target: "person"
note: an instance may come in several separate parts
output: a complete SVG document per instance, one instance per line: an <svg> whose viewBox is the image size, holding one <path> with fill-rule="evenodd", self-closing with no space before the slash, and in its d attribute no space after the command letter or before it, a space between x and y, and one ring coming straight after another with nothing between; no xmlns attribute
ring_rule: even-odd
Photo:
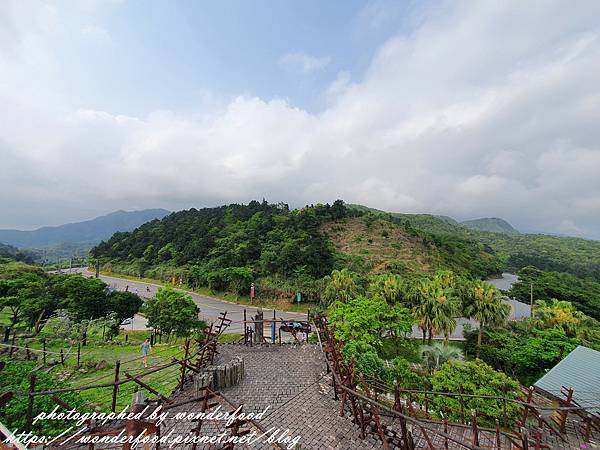
<svg viewBox="0 0 600 450"><path fill-rule="evenodd" d="M146 338L141 347L142 351L143 360L144 368L147 368L148 366L147 364L149 352L151 348L151 346L150 342L148 338Z"/></svg>
<svg viewBox="0 0 600 450"><path fill-rule="evenodd" d="M150 289L148 285L146 288L146 292L150 292Z"/></svg>

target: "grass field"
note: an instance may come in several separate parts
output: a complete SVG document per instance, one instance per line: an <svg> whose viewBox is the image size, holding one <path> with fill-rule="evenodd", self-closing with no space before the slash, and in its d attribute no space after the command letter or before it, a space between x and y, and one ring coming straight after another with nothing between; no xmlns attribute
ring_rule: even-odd
<svg viewBox="0 0 600 450"><path fill-rule="evenodd" d="M120 361L120 379L125 379L127 373L133 376L138 375L147 370L171 363L173 358L181 359L184 355L184 341L180 340L156 344L151 350L148 360L148 369L144 368L141 356L141 344L149 333L145 331L121 331L118 337L109 342L102 342L98 330L91 330L88 334L88 345L81 347L79 367L77 365L77 345L72 345L66 340L50 336L43 332L34 339L19 338L14 344L19 347L28 346L41 364L42 360L42 339L46 339L46 360L48 364L56 364L49 370L72 387L80 387L114 382L116 361ZM166 396L170 395L180 380L180 365L175 365L144 377L141 380ZM112 386L81 391L79 395L94 409L105 411L110 410L112 399ZM131 404L132 394L136 391L145 389L132 381L119 386L116 407L122 409ZM64 364L60 364L61 358L59 353L63 350ZM147 392L148 397L155 395Z"/></svg>

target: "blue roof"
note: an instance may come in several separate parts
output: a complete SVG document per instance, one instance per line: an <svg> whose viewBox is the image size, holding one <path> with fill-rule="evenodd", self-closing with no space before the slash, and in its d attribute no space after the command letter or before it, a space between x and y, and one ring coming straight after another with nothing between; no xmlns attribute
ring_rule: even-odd
<svg viewBox="0 0 600 450"><path fill-rule="evenodd" d="M573 388L573 399L583 407L595 406L589 411L596 414L600 414L600 352L583 346L578 346L561 361L534 384L534 386L558 398L565 398L561 393L561 388Z"/></svg>

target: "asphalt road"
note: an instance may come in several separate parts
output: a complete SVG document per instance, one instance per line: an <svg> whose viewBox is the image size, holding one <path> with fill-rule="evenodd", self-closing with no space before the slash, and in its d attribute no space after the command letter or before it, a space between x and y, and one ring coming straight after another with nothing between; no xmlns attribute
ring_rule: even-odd
<svg viewBox="0 0 600 450"><path fill-rule="evenodd" d="M180 290L189 294L200 309L200 318L208 322L215 322L221 313L227 311L227 317L234 321L226 331L230 333L243 333L243 326L244 310L246 310L247 320L250 320L256 313L258 308L253 306L241 305L218 299L179 289ZM134 281L111 276L100 275L100 279L106 283L109 287L122 291L128 290L137 294L144 298L151 298L161 286L156 284ZM301 313L295 313L280 311L275 311L276 320L307 320L307 314ZM133 325L127 325L123 327L126 329L146 329L143 317L136 314ZM90 277L95 275L85 268L75 268L71 271L81 273L85 276ZM266 321L273 318L273 309L263 309L263 316Z"/></svg>

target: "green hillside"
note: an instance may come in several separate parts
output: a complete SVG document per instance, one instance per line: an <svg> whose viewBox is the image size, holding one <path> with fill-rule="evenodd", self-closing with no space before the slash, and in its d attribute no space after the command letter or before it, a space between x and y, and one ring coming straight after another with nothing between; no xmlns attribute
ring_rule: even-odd
<svg viewBox="0 0 600 450"><path fill-rule="evenodd" d="M461 222L461 225L471 229L490 232L499 233L509 234L510 235L519 234L519 232L506 221L502 219L498 218L480 218Z"/></svg>
<svg viewBox="0 0 600 450"><path fill-rule="evenodd" d="M379 216L346 207L339 199L332 205L313 205L297 210L290 210L287 205L253 201L247 205L230 205L213 208L192 209L171 214L165 218L147 223L130 232L116 234L92 249L92 256L99 259L105 269L117 273L154 278L179 277L191 286L205 286L213 290L246 293L251 282L258 280L276 291L278 287L294 285L310 286L315 295L319 295L319 281L336 269L348 268L363 275L386 272L405 274L428 272L442 268L452 269L469 277L484 277L502 271L502 263L492 250L477 242L454 235L437 236L417 229L409 223L393 217Z"/></svg>
<svg viewBox="0 0 600 450"><path fill-rule="evenodd" d="M477 242L491 249L503 262L503 270L516 271L528 266L533 266L543 270L568 273L581 278L590 278L600 281L600 241L571 237L567 237L539 234L510 234L470 229L447 217L424 214L412 214L390 213L355 205L348 206L361 211L368 210L383 217L388 217L400 220L423 232L428 233L440 240L449 239L454 240L459 238Z"/></svg>

